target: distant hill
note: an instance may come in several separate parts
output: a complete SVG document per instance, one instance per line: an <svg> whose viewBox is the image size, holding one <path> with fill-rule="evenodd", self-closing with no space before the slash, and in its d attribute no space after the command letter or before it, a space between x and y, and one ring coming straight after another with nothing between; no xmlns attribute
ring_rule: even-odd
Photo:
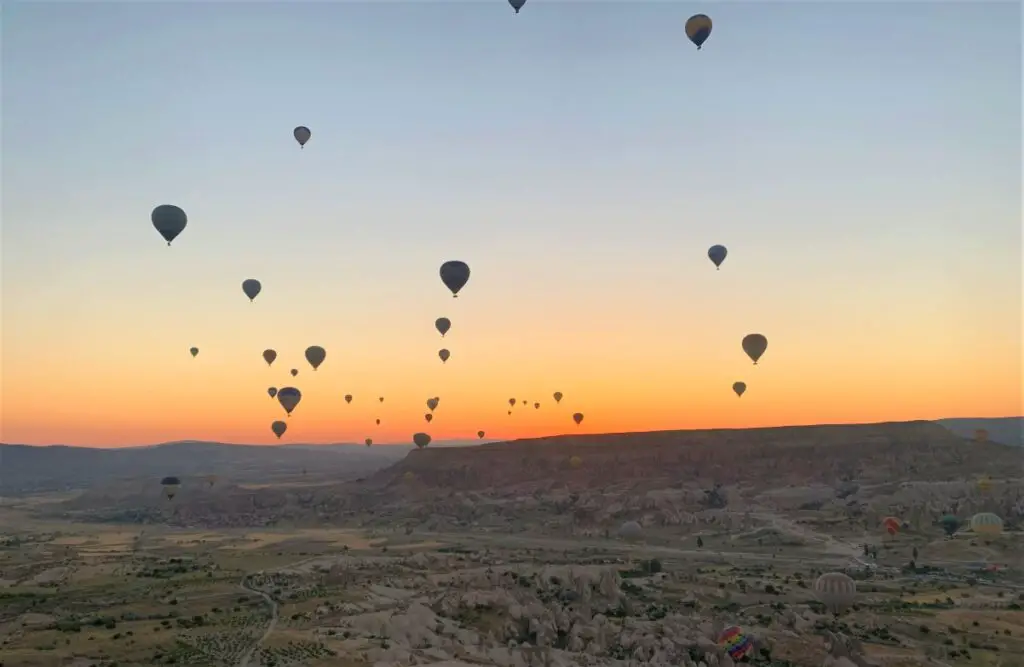
<svg viewBox="0 0 1024 667"><path fill-rule="evenodd" d="M371 473L399 460L411 450L411 446L366 447L362 445L286 446L260 446L188 441L147 446L109 449L63 446L35 446L0 444L0 495L14 496L27 493L82 489L122 480L151 477L156 479L170 475L185 477L212 475L238 483L259 482L302 475L306 471L317 478L330 477L345 479Z"/></svg>
<svg viewBox="0 0 1024 667"><path fill-rule="evenodd" d="M937 420L937 423L948 429L959 437L973 439L977 430L982 429L988 431L988 441L1007 445L1024 446L1024 417L1004 417L1000 418L956 418Z"/></svg>

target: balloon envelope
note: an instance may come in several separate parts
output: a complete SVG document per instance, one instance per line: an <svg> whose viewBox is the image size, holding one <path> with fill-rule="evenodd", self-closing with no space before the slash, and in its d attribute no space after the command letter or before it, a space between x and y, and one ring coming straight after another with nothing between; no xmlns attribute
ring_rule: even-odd
<svg viewBox="0 0 1024 667"><path fill-rule="evenodd" d="M190 349L190 354L194 357L198 356L199 350L197 347L193 347L191 348Z"/></svg>
<svg viewBox="0 0 1024 667"><path fill-rule="evenodd" d="M155 207L151 213L151 221L153 225L170 247L172 241L184 230L187 224L187 216L183 210L177 206L164 204Z"/></svg>
<svg viewBox="0 0 1024 667"><path fill-rule="evenodd" d="M852 605L856 597L856 586L854 580L845 574L837 572L832 572L821 575L814 584L814 591L818 598L826 607L829 611L835 614L840 614Z"/></svg>
<svg viewBox="0 0 1024 667"><path fill-rule="evenodd" d="M643 532L639 523L635 521L625 521L620 527L618 531L618 536L622 539L632 542L639 541L642 537Z"/></svg>
<svg viewBox="0 0 1024 667"><path fill-rule="evenodd" d="M439 333L443 336L450 330L451 326L451 322L448 318L444 317L439 317L435 322L435 327Z"/></svg>
<svg viewBox="0 0 1024 667"><path fill-rule="evenodd" d="M427 423L429 423L433 420L433 415L430 413L425 413L424 417Z"/></svg>
<svg viewBox="0 0 1024 667"><path fill-rule="evenodd" d="M426 404L429 410L434 411L437 407L439 403L439 398L435 397L427 399Z"/></svg>
<svg viewBox="0 0 1024 667"><path fill-rule="evenodd" d="M263 358L269 366L276 360L277 354L275 350L271 349L265 349L262 354Z"/></svg>
<svg viewBox="0 0 1024 667"><path fill-rule="evenodd" d="M272 423L271 428L272 432L280 439L287 429L287 423L283 421L277 420Z"/></svg>
<svg viewBox="0 0 1024 667"><path fill-rule="evenodd" d="M305 357L307 361L312 367L316 371L326 358L326 351L321 346L309 346L305 351Z"/></svg>
<svg viewBox="0 0 1024 667"><path fill-rule="evenodd" d="M583 421L584 417L585 416L581 413L577 412L572 417L575 423L578 425Z"/></svg>
<svg viewBox="0 0 1024 667"><path fill-rule="evenodd" d="M269 396L272 398L276 397L277 393L277 389L275 387L271 387L267 389Z"/></svg>
<svg viewBox="0 0 1024 667"><path fill-rule="evenodd" d="M470 269L468 265L461 261L446 261L440 268L440 276L442 281L448 289L452 292L453 296L457 297L458 293L468 282L470 275Z"/></svg>
<svg viewBox="0 0 1024 667"><path fill-rule="evenodd" d="M289 416L300 402L302 396L299 389L292 387L284 387L279 390L277 394L277 398L279 402L285 410Z"/></svg>
<svg viewBox="0 0 1024 667"><path fill-rule="evenodd" d="M306 126L298 126L293 131L293 136L302 148L306 144L311 137L311 131Z"/></svg>
<svg viewBox="0 0 1024 667"><path fill-rule="evenodd" d="M736 382L732 385L733 391L738 395L736 396L741 397L746 390L747 386L744 382Z"/></svg>
<svg viewBox="0 0 1024 667"><path fill-rule="evenodd" d="M509 398L508 401L509 405L513 407L515 406L516 402L517 402L515 398Z"/></svg>
<svg viewBox="0 0 1024 667"><path fill-rule="evenodd" d="M971 517L970 522L970 527L971 531L981 534L992 535L1001 534L1003 531L1003 521L998 515L988 512L982 512Z"/></svg>
<svg viewBox="0 0 1024 667"><path fill-rule="evenodd" d="M352 402L353 398L354 397L350 394L346 394L344 397L345 402L349 404Z"/></svg>
<svg viewBox="0 0 1024 667"><path fill-rule="evenodd" d="M702 13L689 17L685 25L685 31L688 38L696 45L699 51L711 33L712 27L712 22L710 18Z"/></svg>
<svg viewBox="0 0 1024 667"><path fill-rule="evenodd" d="M482 430L481 430L477 432L478 438L480 439L484 438L485 434L486 433Z"/></svg>
<svg viewBox="0 0 1024 667"><path fill-rule="evenodd" d="M262 287L260 281L252 278L242 281L242 288L243 292L251 301L255 299L257 295L261 292Z"/></svg>
<svg viewBox="0 0 1024 667"><path fill-rule="evenodd" d="M747 635L737 626L732 626L723 630L719 635L717 641L718 645L727 651L728 655L734 660L738 660L752 653L754 647L751 638Z"/></svg>
<svg viewBox="0 0 1024 667"><path fill-rule="evenodd" d="M751 358L755 365L766 350L768 344L766 337L761 334L754 333L744 337L742 341L742 348L747 355Z"/></svg>
<svg viewBox="0 0 1024 667"><path fill-rule="evenodd" d="M438 355L444 364L450 357L450 351L447 349L442 349L438 351Z"/></svg>
<svg viewBox="0 0 1024 667"><path fill-rule="evenodd" d="M297 376L298 372L299 372L298 369L294 369L294 368L290 370L290 374L294 377Z"/></svg>
<svg viewBox="0 0 1024 667"><path fill-rule="evenodd" d="M416 446L421 449L426 447L431 441L431 437L427 434L422 432L418 432L413 435L413 441Z"/></svg>
<svg viewBox="0 0 1024 667"><path fill-rule="evenodd" d="M563 396L562 392L556 391L553 395L554 400L558 403L562 400Z"/></svg>
<svg viewBox="0 0 1024 667"><path fill-rule="evenodd" d="M708 251L708 258L714 263L716 267L719 267L725 259L727 255L727 250L725 246L719 245L713 245Z"/></svg>
<svg viewBox="0 0 1024 667"><path fill-rule="evenodd" d="M525 4L527 0L508 0L510 5L514 10L517 15Z"/></svg>
<svg viewBox="0 0 1024 667"><path fill-rule="evenodd" d="M371 438L366 438L365 440L365 444L368 448L369 447L371 446L373 441L372 440Z"/></svg>

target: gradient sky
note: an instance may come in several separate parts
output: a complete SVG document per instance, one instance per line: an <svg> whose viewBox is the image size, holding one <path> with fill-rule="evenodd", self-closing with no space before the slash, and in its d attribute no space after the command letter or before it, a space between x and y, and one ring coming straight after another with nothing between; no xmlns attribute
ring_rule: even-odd
<svg viewBox="0 0 1024 667"><path fill-rule="evenodd" d="M456 3L4 3L2 40L3 240L2 440L8 442L126 445L187 438L275 443L268 426L284 414L265 388L293 384L305 393L283 442L402 441L424 427L425 399L442 396L431 432L435 438L471 437L479 428L496 438L576 431L569 414L584 411L583 432L1004 415L1021 412L1021 8L1019 3L805 3L529 2L518 17L500 0ZM188 212L190 225L169 249L149 223L150 210L166 202ZM474 273L458 301L439 283L438 266L447 259L465 259ZM701 53L683 37L685 18L701 10L713 15L715 31ZM740 350L740 339L755 330L769 337L769 349L756 369ZM442 367L434 318L450 316L452 360ZM327 348L327 361L315 374L301 357L311 343ZM705 253L715 242L729 246L729 258L717 273ZM239 287L247 276L262 280L265 292L250 304ZM505 414L510 395L544 405ZM301 152L290 133L300 123L313 131ZM266 346L281 353L272 369L259 356ZM750 386L741 400L729 388L738 379Z"/></svg>

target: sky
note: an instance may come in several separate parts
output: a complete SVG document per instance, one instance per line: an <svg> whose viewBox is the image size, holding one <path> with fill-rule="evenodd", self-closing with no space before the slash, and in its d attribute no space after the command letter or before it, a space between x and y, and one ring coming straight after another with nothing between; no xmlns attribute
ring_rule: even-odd
<svg viewBox="0 0 1024 667"><path fill-rule="evenodd" d="M2 441L117 446L186 439L272 444L271 422L285 415L266 388L293 385L304 393L281 442L408 441L422 429L437 439L644 430L996 416L1021 414L1021 5L1016 3L701 3L529 1L519 16L500 0L468 2L206 3L4 3L2 20ZM149 221L151 209L167 202L187 211L189 225L169 249ZM470 282L454 301L437 276L440 263L454 258L472 266ZM684 21L698 11L712 15L715 30L701 52L685 39ZM768 350L755 368L739 341L753 331L768 336ZM328 359L315 373L302 358L307 345L325 346ZM262 280L264 290L251 304L239 287L247 277ZM712 243L730 249L719 272L706 257ZM297 124L313 130L304 150L291 137ZM430 396L442 397L432 424L423 423ZM440 315L454 322L444 341L433 328ZM280 353L272 368L261 360L265 347ZM510 396L532 403L506 414ZM749 385L742 399L730 391L735 380Z"/></svg>

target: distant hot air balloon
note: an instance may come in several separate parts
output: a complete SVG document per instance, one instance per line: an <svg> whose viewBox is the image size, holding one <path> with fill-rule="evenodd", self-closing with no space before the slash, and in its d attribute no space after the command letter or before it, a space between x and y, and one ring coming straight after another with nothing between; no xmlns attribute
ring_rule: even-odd
<svg viewBox="0 0 1024 667"><path fill-rule="evenodd" d="M428 398L426 402L428 408L432 413L436 409L439 403L439 397L434 397L432 398Z"/></svg>
<svg viewBox="0 0 1024 667"><path fill-rule="evenodd" d="M379 426L381 422L381 421L378 417L375 421L377 426Z"/></svg>
<svg viewBox="0 0 1024 667"><path fill-rule="evenodd" d="M512 411L510 409L508 412L509 417L510 416L512 415Z"/></svg>
<svg viewBox="0 0 1024 667"><path fill-rule="evenodd" d="M901 522L894 517L889 516L882 520L882 526L887 533L891 536L895 536L899 531L901 527Z"/></svg>
<svg viewBox="0 0 1024 667"><path fill-rule="evenodd" d="M177 206L165 204L155 207L151 213L151 222L170 247L172 241L184 230L187 224L187 216L183 210Z"/></svg>
<svg viewBox="0 0 1024 667"><path fill-rule="evenodd" d="M977 485L980 492L986 493L992 489L992 481L990 477L986 476L978 480Z"/></svg>
<svg viewBox="0 0 1024 667"><path fill-rule="evenodd" d="M699 51L711 33L712 27L712 22L710 18L702 13L689 17L685 25L685 32L690 41L696 45Z"/></svg>
<svg viewBox="0 0 1024 667"><path fill-rule="evenodd" d="M271 428L272 432L280 439L287 429L287 424L285 421L277 420L272 423Z"/></svg>
<svg viewBox="0 0 1024 667"><path fill-rule="evenodd" d="M521 401L523 406L527 405L527 401L528 400L524 399Z"/></svg>
<svg viewBox="0 0 1024 667"><path fill-rule="evenodd" d="M574 456L570 457L569 462L570 467L574 469L581 467L582 463L582 459L578 456Z"/></svg>
<svg viewBox="0 0 1024 667"><path fill-rule="evenodd" d="M713 245L708 251L708 258L714 263L717 269L723 263L727 255L727 250L725 246L719 245Z"/></svg>
<svg viewBox="0 0 1024 667"><path fill-rule="evenodd" d="M625 521L620 527L618 531L618 536L619 538L629 542L637 542L641 540L643 536L642 528L638 522L634 521Z"/></svg>
<svg viewBox="0 0 1024 667"><path fill-rule="evenodd" d="M558 391L555 391L553 395L554 400L558 403L562 400L563 396L562 392Z"/></svg>
<svg viewBox="0 0 1024 667"><path fill-rule="evenodd" d="M365 440L365 443L366 447L370 447L372 444L372 438L367 437Z"/></svg>
<svg viewBox="0 0 1024 667"><path fill-rule="evenodd" d="M299 403L302 396L299 389L292 387L286 387L280 389L277 394L277 399L289 416Z"/></svg>
<svg viewBox="0 0 1024 667"><path fill-rule="evenodd" d="M326 352L324 348L319 346L314 345L309 347L305 351L305 357L307 361L312 367L316 371L326 358Z"/></svg>
<svg viewBox="0 0 1024 667"><path fill-rule="evenodd" d="M470 275L470 268L466 263L459 261L446 261L440 268L440 276L442 281L445 285L452 293L453 297L457 297L459 292L468 282Z"/></svg>
<svg viewBox="0 0 1024 667"><path fill-rule="evenodd" d="M739 660L753 653L754 646L753 642L749 636L742 632L741 628L737 626L731 626L723 630L717 637L717 644L724 649L732 660Z"/></svg>
<svg viewBox="0 0 1024 667"><path fill-rule="evenodd" d="M259 280L250 278L242 281L242 291L252 302L261 291L262 286Z"/></svg>
<svg viewBox="0 0 1024 667"><path fill-rule="evenodd" d="M517 400L514 398L509 398L508 401L508 405L509 403L510 407L514 407L516 404Z"/></svg>
<svg viewBox="0 0 1024 667"><path fill-rule="evenodd" d="M838 572L830 572L822 575L817 579L814 585L815 594L831 613L838 615L842 613L852 605L856 598L856 585L853 579L845 574Z"/></svg>
<svg viewBox="0 0 1024 667"><path fill-rule="evenodd" d="M347 393L344 397L345 402L349 404L351 403L353 399L353 395Z"/></svg>
<svg viewBox="0 0 1024 667"><path fill-rule="evenodd" d="M379 402L382 403L384 402L384 397L382 396L379 397Z"/></svg>
<svg viewBox="0 0 1024 667"><path fill-rule="evenodd" d="M276 360L277 354L275 350L267 348L269 349L264 350L262 354L263 358L269 366Z"/></svg>
<svg viewBox="0 0 1024 667"><path fill-rule="evenodd" d="M732 386L733 391L737 394L738 398L742 396L746 390L747 386L744 382L738 381L740 382L735 382Z"/></svg>
<svg viewBox="0 0 1024 667"><path fill-rule="evenodd" d="M431 441L431 437L427 434L422 432L418 432L413 435L413 441L416 446L421 449L427 447Z"/></svg>
<svg viewBox="0 0 1024 667"><path fill-rule="evenodd" d="M304 148L304 145L308 142L311 137L311 132L306 126L298 126L293 131L293 136L299 144L300 148Z"/></svg>
<svg viewBox="0 0 1024 667"><path fill-rule="evenodd" d="M539 409L540 408L540 404L539 402L535 402L534 405L535 409Z"/></svg>
<svg viewBox="0 0 1024 667"><path fill-rule="evenodd" d="M741 343L743 351L751 358L755 366L766 350L768 342L765 336L756 333L747 335L743 338Z"/></svg>
<svg viewBox="0 0 1024 667"><path fill-rule="evenodd" d="M450 357L450 350L442 348L438 352L438 356L444 364Z"/></svg>
<svg viewBox="0 0 1024 667"><path fill-rule="evenodd" d="M960 521L956 516L950 515L944 515L939 521L939 522L947 536L951 536L956 533L960 526Z"/></svg>
<svg viewBox="0 0 1024 667"><path fill-rule="evenodd" d="M446 333L450 330L451 326L451 322L448 318L444 317L439 317L435 322L435 327L440 334L444 337Z"/></svg>
<svg viewBox="0 0 1024 667"><path fill-rule="evenodd" d="M527 0L508 0L510 5L514 10L517 15L525 4Z"/></svg>
<svg viewBox="0 0 1024 667"><path fill-rule="evenodd" d="M424 417L427 423L431 422L434 416L430 413L425 413Z"/></svg>
<svg viewBox="0 0 1024 667"><path fill-rule="evenodd" d="M970 528L972 532L985 535L997 535L1003 533L1003 520L996 514L989 512L982 512L971 517L970 522Z"/></svg>
<svg viewBox="0 0 1024 667"><path fill-rule="evenodd" d="M584 414L578 412L574 413L572 417L574 421L577 425L580 425L584 418Z"/></svg>
<svg viewBox="0 0 1024 667"><path fill-rule="evenodd" d="M485 432L482 430L481 430L477 432L477 434L479 439L483 439L485 436Z"/></svg>
<svg viewBox="0 0 1024 667"><path fill-rule="evenodd" d="M299 371L298 370L294 368L290 370L290 374L294 377L298 375Z"/></svg>
<svg viewBox="0 0 1024 667"><path fill-rule="evenodd" d="M190 353L194 358L198 355L199 351L200 350L196 347L191 347L190 349Z"/></svg>
<svg viewBox="0 0 1024 667"><path fill-rule="evenodd" d="M273 387L269 387L267 391L268 391L269 396L273 399L277 394L277 388Z"/></svg>
<svg viewBox="0 0 1024 667"><path fill-rule="evenodd" d="M162 478L161 483L164 493L169 500L174 498L179 488L181 483L179 478L172 476Z"/></svg>

